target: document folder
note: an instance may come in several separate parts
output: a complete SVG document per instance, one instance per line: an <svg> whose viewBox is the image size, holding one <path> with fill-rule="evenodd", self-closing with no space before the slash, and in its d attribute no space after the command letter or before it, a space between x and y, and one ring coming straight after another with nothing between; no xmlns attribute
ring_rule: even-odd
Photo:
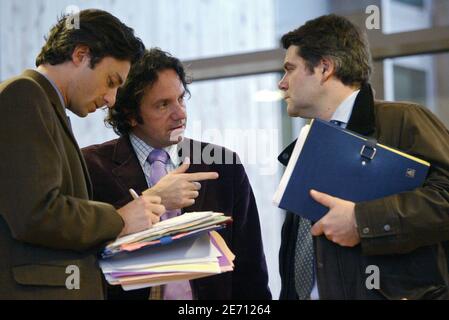
<svg viewBox="0 0 449 320"><path fill-rule="evenodd" d="M297 214L315 223L330 210L312 199L310 195L312 189L346 200L357 202L372 200L414 189L422 185L427 175L430 163L389 147L377 143L365 137L325 121L316 119L302 129L289 162L274 197L273 202L281 208Z"/></svg>
<svg viewBox="0 0 449 320"><path fill-rule="evenodd" d="M101 253L101 258L108 258L113 256L122 252L129 252L140 249L144 247L162 245L184 238L197 236L203 233L219 229L232 222L232 218L221 213L208 211L202 212L187 212L182 215L156 223L149 229L119 238L106 246Z"/></svg>
<svg viewBox="0 0 449 320"><path fill-rule="evenodd" d="M222 237L215 230L199 234L195 237L183 237L165 245L157 246L148 246L132 251L124 251L109 258L104 258L99 260L100 267L108 283L112 285L121 285L124 290L132 290L164 284L175 281L196 279L233 271L235 257Z"/></svg>

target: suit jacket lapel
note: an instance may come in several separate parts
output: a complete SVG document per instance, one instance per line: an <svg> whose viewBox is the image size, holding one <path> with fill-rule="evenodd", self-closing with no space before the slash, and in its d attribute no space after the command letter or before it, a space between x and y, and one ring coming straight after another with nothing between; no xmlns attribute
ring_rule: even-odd
<svg viewBox="0 0 449 320"><path fill-rule="evenodd" d="M92 185L86 164L83 156L76 140L70 127L65 111L64 107L61 103L59 96L52 84L43 75L36 71L32 70L25 70L23 74L24 76L29 77L36 81L45 92L46 93L65 132L68 136L74 145L82 166L86 182L87 191L90 199L93 195L93 190Z"/></svg>
<svg viewBox="0 0 449 320"><path fill-rule="evenodd" d="M195 157L193 157L193 152L202 152L201 143L187 138L184 138L182 142L178 144L178 154L182 163L185 161L185 157L189 156L191 163ZM194 205L191 206L182 210L183 214L188 208L188 211L202 211L207 191L208 181L201 181L201 188L199 192L199 195L195 201ZM205 172L211 171L211 168L207 165L201 162L200 164L191 164L186 172L186 173ZM195 149L194 144L197 144Z"/></svg>
<svg viewBox="0 0 449 320"><path fill-rule="evenodd" d="M148 188L144 173L130 142L128 136L122 136L117 141L113 155L112 161L117 165L112 171L112 172L116 179L122 186L126 190L133 188L140 194Z"/></svg>

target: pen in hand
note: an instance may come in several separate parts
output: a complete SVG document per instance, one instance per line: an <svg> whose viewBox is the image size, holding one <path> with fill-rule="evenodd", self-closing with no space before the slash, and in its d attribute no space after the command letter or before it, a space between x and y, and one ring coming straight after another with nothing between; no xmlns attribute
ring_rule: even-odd
<svg viewBox="0 0 449 320"><path fill-rule="evenodd" d="M135 190L131 188L130 187L129 191L131 195L134 200L139 198L139 196Z"/></svg>

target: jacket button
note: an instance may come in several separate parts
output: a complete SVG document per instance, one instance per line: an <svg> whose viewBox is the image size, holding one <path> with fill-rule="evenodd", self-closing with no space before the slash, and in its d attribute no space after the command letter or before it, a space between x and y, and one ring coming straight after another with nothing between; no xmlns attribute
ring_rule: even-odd
<svg viewBox="0 0 449 320"><path fill-rule="evenodd" d="M282 156L283 159L287 160L289 157L290 156L286 153L285 152Z"/></svg>
<svg viewBox="0 0 449 320"><path fill-rule="evenodd" d="M363 227L362 233L364 234L368 234L370 231L371 230L367 227L365 227L364 229Z"/></svg>
<svg viewBox="0 0 449 320"><path fill-rule="evenodd" d="M388 224L384 226L384 230L387 232L389 232L391 229L390 224L389 226Z"/></svg>

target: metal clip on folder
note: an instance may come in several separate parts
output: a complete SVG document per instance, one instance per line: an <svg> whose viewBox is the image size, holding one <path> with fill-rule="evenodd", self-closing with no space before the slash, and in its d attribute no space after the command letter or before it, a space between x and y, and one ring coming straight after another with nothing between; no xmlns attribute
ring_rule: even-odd
<svg viewBox="0 0 449 320"><path fill-rule="evenodd" d="M360 154L362 157L362 165L366 165L366 161L368 160L369 161L373 160L375 156L377 151L376 147L377 141L374 139L368 139L364 145L362 147Z"/></svg>

